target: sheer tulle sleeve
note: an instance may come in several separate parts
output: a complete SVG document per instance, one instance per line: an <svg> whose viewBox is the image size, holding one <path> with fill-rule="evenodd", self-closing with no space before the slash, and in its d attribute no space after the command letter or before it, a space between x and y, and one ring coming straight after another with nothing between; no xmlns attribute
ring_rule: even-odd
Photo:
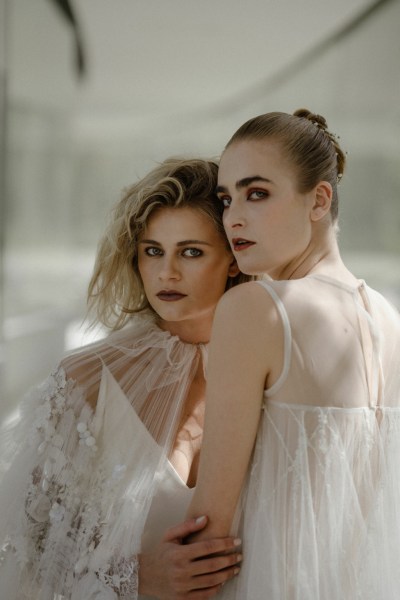
<svg viewBox="0 0 400 600"><path fill-rule="evenodd" d="M94 494L96 486L91 475L95 469L98 450L93 429L93 414L88 404L84 402L84 395L75 382L66 378L64 370L59 367L25 404L27 410L19 429L28 433L27 439L17 440L24 448L3 479L0 498L1 515L2 565L0 572L0 588L7 598L52 599L55 593L76 599L95 599L134 598L138 587L137 574L138 564L135 556L127 558L108 556L106 563L99 562L95 571L88 568L90 559L101 539L103 514ZM32 424L22 428L23 422Z"/></svg>
<svg viewBox="0 0 400 600"><path fill-rule="evenodd" d="M141 545L141 536L150 505L157 474L164 468L180 412L199 354L197 349L145 322L127 332L115 336L65 360L47 380L24 400L18 425L2 430L1 450L3 475L0 487L0 588L6 600L52 600L56 597L74 600L93 600L136 599L138 594L138 555ZM133 434L133 420L138 416L153 439L146 448Z"/></svg>

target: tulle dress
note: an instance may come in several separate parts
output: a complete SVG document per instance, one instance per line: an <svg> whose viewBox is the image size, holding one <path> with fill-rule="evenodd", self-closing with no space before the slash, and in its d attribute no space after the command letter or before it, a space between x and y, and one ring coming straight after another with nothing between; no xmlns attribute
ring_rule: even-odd
<svg viewBox="0 0 400 600"><path fill-rule="evenodd" d="M132 319L131 325L65 359L42 385L30 393L21 407L21 415L17 424L1 431L0 464L4 473L0 485L0 598L6 600L134 600L138 597L138 567L137 554L158 541L166 528L182 521L192 492L179 477L169 460L183 406L194 376L206 359L206 348L202 345L187 344L159 328L148 315Z"/></svg>
<svg viewBox="0 0 400 600"><path fill-rule="evenodd" d="M361 282L353 287L323 276L314 275L297 281L259 282L273 298L281 317L285 336L284 367L279 380L265 394L255 449L241 501L242 520L239 532L243 540L243 562L240 575L224 586L221 598L226 600L400 600L400 321L398 312L379 294Z"/></svg>

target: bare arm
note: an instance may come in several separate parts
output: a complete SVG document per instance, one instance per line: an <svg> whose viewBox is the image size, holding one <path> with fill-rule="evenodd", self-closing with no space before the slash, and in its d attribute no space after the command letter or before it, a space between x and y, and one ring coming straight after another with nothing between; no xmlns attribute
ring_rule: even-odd
<svg viewBox="0 0 400 600"><path fill-rule="evenodd" d="M196 491L188 512L189 517L199 514L207 514L209 519L208 527L190 538L197 540L228 535L252 452L259 422L263 393L266 382L271 385L280 373L283 353L282 325L273 301L257 283L251 283L234 288L221 299L215 315L210 351L207 381L207 395L204 436Z"/></svg>

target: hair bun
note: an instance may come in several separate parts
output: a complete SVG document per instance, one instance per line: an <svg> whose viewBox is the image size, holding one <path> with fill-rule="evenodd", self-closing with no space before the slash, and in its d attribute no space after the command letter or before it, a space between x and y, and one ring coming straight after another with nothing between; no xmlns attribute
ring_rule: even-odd
<svg viewBox="0 0 400 600"><path fill-rule="evenodd" d="M332 143L335 150L337 162L337 182L339 182L342 177L344 171L346 160L345 154L341 148L339 142L339 138L329 131L326 119L323 116L313 113L307 109L302 108L295 111L292 116L294 116L305 119L312 123L320 129Z"/></svg>
<svg viewBox="0 0 400 600"><path fill-rule="evenodd" d="M300 118L304 118L308 120L317 126L324 131L328 132L328 127L326 119L323 116L313 113L307 109L302 108L297 110L293 113L295 117L296 116Z"/></svg>

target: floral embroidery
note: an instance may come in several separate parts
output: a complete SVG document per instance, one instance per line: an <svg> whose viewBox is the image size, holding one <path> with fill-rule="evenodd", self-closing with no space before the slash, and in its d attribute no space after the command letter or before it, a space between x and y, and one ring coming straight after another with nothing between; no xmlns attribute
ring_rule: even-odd
<svg viewBox="0 0 400 600"><path fill-rule="evenodd" d="M96 441L94 437L91 433L86 423L81 421L77 426L77 430L79 434L79 441L80 445L85 445L93 451L97 451Z"/></svg>
<svg viewBox="0 0 400 600"><path fill-rule="evenodd" d="M76 390L75 382L67 378L63 369L59 369L50 376L40 389L41 402L35 411L30 437L30 443L37 458L36 465L31 472L31 480L26 489L25 514L27 520L24 527L17 526L9 541L2 549L2 558L9 552L13 552L21 566L30 564L43 580L54 579L54 573L45 571L55 548L60 557L66 556L75 561L75 568L69 571L64 581L54 583L56 592L78 600L113 600L127 598L137 598L138 591L137 576L138 565L136 559L116 561L111 568L109 564L98 570L89 569L89 558L102 538L102 490L112 479L115 484L123 479L127 468L125 464L116 464L111 471L98 464L94 471L91 465L97 449L96 440L91 431L90 415L86 403L77 401L77 394L73 396L74 400L69 400L72 391ZM129 596L124 596L124 590L129 590Z"/></svg>
<svg viewBox="0 0 400 600"><path fill-rule="evenodd" d="M50 520L54 523L55 522L59 522L63 520L65 512L65 507L57 502L53 503L53 504L49 513Z"/></svg>
<svg viewBox="0 0 400 600"><path fill-rule="evenodd" d="M98 573L99 579L108 586L110 586L119 591L120 597L128 599L129 598L136 598L138 593L138 562L135 556L132 559L119 561L116 565L112 565L107 571L101 570Z"/></svg>
<svg viewBox="0 0 400 600"><path fill-rule="evenodd" d="M71 597L71 600L93 600L118 600L118 596L109 586L104 584L93 572L89 572L83 577L75 587L74 591Z"/></svg>

